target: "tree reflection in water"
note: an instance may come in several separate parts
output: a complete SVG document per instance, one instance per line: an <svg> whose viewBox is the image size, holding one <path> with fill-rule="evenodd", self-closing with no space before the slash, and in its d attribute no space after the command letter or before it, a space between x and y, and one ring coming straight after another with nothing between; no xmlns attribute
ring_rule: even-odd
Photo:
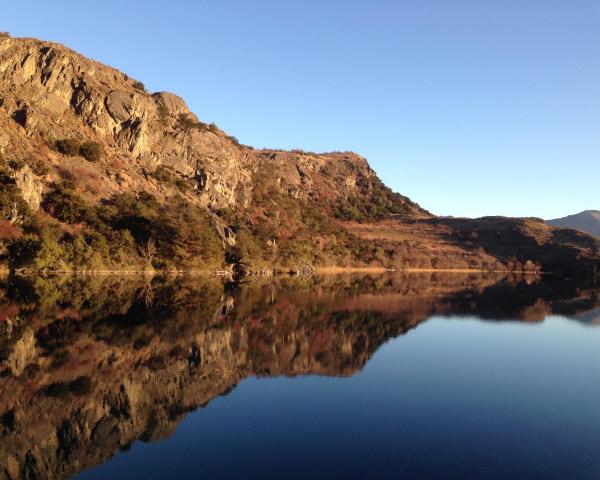
<svg viewBox="0 0 600 480"><path fill-rule="evenodd" d="M591 324L600 321L600 286L543 278L509 278L479 274L415 274L403 275L260 279L242 284L228 284L211 278L76 277L40 278L11 277L0 282L0 448L0 478L67 478L86 468L104 462L120 450L127 449L136 440L150 441L168 437L186 413L203 406L219 395L225 395L247 376L315 375L348 376L360 370L384 341L405 333L432 316L475 316L483 320L540 322L553 313Z"/></svg>

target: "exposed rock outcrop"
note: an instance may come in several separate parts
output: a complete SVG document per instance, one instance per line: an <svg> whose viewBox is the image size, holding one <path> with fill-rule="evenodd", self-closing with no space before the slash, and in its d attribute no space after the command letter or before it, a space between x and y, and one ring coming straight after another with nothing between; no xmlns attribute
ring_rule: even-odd
<svg viewBox="0 0 600 480"><path fill-rule="evenodd" d="M14 179L18 188L20 189L22 197L28 205L31 210L35 212L39 209L42 200L43 184L34 173L29 166L25 165L14 173Z"/></svg>
<svg viewBox="0 0 600 480"><path fill-rule="evenodd" d="M171 166L184 177L204 179L199 183L200 201L213 208L248 205L252 197L252 175L260 163L271 163L288 188L296 196L308 195L316 182L312 177L319 174L325 165L348 164L340 173L344 176L335 181L337 190L353 190L360 176L374 176L365 160L353 154L323 156L308 154L278 152L261 152L242 146L219 130L200 123L181 98L171 93L163 92L152 94L146 92L141 83L114 69L85 58L62 45L30 39L2 38L0 42L0 111L22 128L16 129L5 122L3 127L14 131L10 138L1 140L5 149L18 152L31 150L31 137L52 138L93 138L102 142L111 156L125 158L124 171L135 180L131 187L139 189L153 188L144 181L141 169L152 169L161 164Z"/></svg>

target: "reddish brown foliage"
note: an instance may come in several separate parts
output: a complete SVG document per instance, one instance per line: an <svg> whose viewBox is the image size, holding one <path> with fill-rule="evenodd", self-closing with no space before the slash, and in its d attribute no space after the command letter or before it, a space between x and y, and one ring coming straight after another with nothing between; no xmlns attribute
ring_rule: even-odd
<svg viewBox="0 0 600 480"><path fill-rule="evenodd" d="M19 238L23 235L20 227L16 225L12 224L6 220L2 220L0 223L0 241L11 241Z"/></svg>

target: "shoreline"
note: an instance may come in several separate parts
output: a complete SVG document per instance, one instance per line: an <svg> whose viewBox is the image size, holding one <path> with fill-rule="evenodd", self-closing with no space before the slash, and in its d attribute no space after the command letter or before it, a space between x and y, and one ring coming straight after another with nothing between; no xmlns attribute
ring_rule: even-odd
<svg viewBox="0 0 600 480"><path fill-rule="evenodd" d="M43 270L25 269L12 271L0 267L0 275L5 276L11 275L26 276L42 275L40 276L61 275L99 276L123 275L128 276L146 276L150 277L163 275L170 276L197 276L228 277L233 276L229 270L184 269L162 270L129 269L67 270ZM486 273L505 274L538 275L556 274L561 272L551 272L523 270L489 269L442 268L438 269L430 268L404 268L400 269L380 267L353 267L327 266L325 267L314 267L309 274L322 275L355 273L376 274L428 273ZM293 276L302 276L301 270L293 268L279 268L274 270L249 271L244 277Z"/></svg>

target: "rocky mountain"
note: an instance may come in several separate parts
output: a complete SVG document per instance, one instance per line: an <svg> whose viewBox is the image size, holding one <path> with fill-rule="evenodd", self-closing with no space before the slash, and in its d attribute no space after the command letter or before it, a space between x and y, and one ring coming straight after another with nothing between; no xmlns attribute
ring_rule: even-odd
<svg viewBox="0 0 600 480"><path fill-rule="evenodd" d="M243 145L215 125L199 120L180 97L166 92L148 93L142 83L119 71L86 58L61 45L3 34L0 38L0 265L9 270L215 270L243 272L310 269L316 266L415 268L463 268L598 271L600 243L584 235L564 233L557 235L540 220L440 221L413 201L387 188L362 156L350 152L316 153L300 151L259 150Z"/></svg>
<svg viewBox="0 0 600 480"><path fill-rule="evenodd" d="M570 228L582 231L594 236L600 238L600 211L596 210L587 210L577 214L571 215L561 218L549 220L546 222L550 225L557 227Z"/></svg>

